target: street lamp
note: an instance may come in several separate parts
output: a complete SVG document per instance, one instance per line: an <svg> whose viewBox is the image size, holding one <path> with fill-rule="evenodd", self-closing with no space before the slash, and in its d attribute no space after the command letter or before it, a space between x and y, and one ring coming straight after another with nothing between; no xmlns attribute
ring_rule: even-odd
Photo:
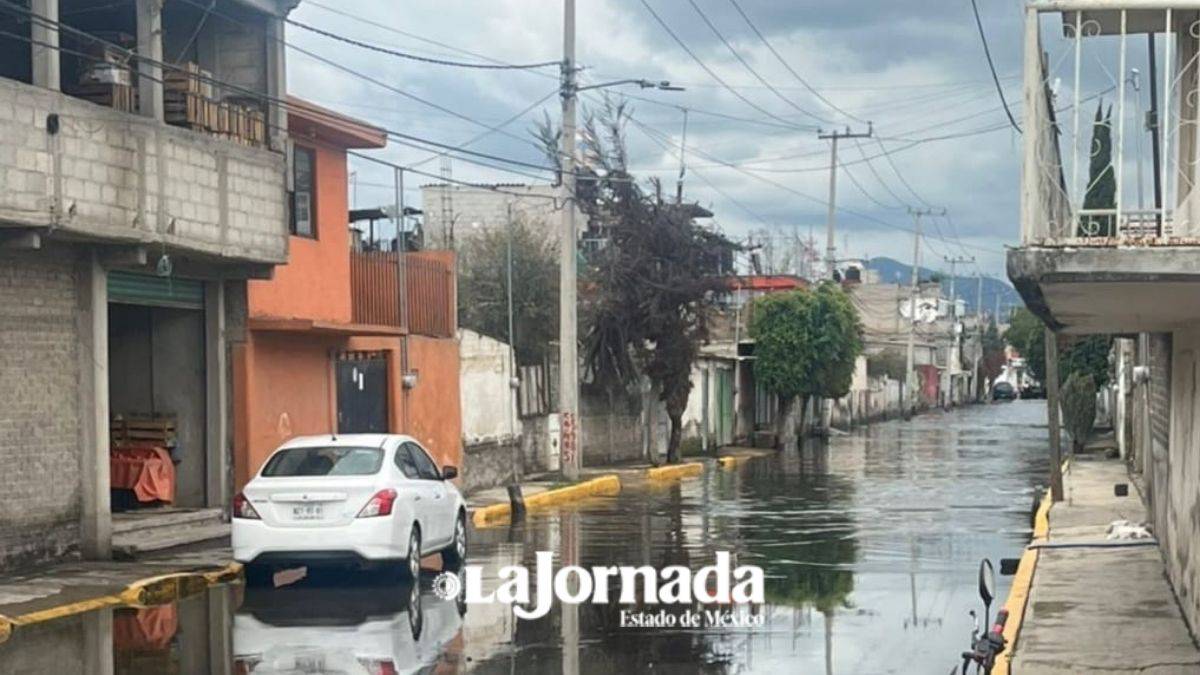
<svg viewBox="0 0 1200 675"><path fill-rule="evenodd" d="M562 99L561 167L562 212L560 258L560 325L559 348L560 469L567 480L578 480L581 464L581 451L577 444L579 417L579 382L577 344L577 235L575 219L575 159L576 105L578 92L623 85L635 85L642 89L656 89L666 91L682 91L683 87L675 87L668 81L653 81L646 79L622 79L579 87L575 81L577 69L575 58L575 0L566 0L564 10L564 53L562 62L560 95Z"/></svg>

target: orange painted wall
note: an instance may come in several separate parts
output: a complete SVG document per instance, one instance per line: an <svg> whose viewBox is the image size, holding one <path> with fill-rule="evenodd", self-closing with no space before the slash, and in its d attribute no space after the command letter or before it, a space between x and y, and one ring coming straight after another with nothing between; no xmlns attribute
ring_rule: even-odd
<svg viewBox="0 0 1200 675"><path fill-rule="evenodd" d="M418 384L408 394L410 434L420 440L432 453L439 466L452 465L463 469L461 440L462 436L459 385L459 347L457 339L442 339L417 336L408 336L410 369L418 373Z"/></svg>
<svg viewBox="0 0 1200 675"><path fill-rule="evenodd" d="M349 348L354 350L389 351L389 385L390 422L393 430L410 435L419 440L433 455L439 466L452 465L462 469L461 420L459 393L459 349L457 339L445 339L409 336L409 368L418 374L418 383L414 389L404 390L401 384L401 367L400 338L359 337L350 338ZM405 428L405 406L407 406L407 428Z"/></svg>
<svg viewBox="0 0 1200 675"><path fill-rule="evenodd" d="M296 145L316 149L316 239L299 236L289 237L288 263L275 267L272 280L252 280L248 282L249 314L255 317L301 318L346 323L351 322L350 276L346 154L343 149L316 143L300 141Z"/></svg>
<svg viewBox="0 0 1200 675"><path fill-rule="evenodd" d="M236 490L240 490L266 459L280 444L295 436L333 432L336 415L336 388L328 350L344 348L344 340L339 338L323 338L318 335L251 332L248 341L234 349L235 442L234 457Z"/></svg>

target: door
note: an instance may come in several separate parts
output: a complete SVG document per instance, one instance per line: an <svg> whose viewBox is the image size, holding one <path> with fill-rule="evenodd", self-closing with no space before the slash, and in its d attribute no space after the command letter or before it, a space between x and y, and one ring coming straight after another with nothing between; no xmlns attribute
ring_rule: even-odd
<svg viewBox="0 0 1200 675"><path fill-rule="evenodd" d="M716 437L718 445L726 445L732 443L733 415L733 401L732 370L720 369L716 371L717 377L717 414Z"/></svg>
<svg viewBox="0 0 1200 675"><path fill-rule="evenodd" d="M417 471L418 477L417 482L421 484L423 491L429 498L422 510L426 515L426 519L422 523L424 529L423 548L427 549L447 543L453 535L454 521L454 505L436 464L422 447L413 442L408 442L404 445Z"/></svg>
<svg viewBox="0 0 1200 675"><path fill-rule="evenodd" d="M380 353L370 352L348 352L338 356L336 363L337 401L337 432L342 433L385 433L389 432L388 413L388 366L386 357Z"/></svg>

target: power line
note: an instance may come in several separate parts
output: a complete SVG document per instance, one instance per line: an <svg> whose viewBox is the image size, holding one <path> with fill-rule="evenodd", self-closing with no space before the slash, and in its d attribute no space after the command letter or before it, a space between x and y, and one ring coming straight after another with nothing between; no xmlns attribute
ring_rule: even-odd
<svg viewBox="0 0 1200 675"><path fill-rule="evenodd" d="M785 96L757 72L741 55L732 45L701 9L694 0L688 0L689 3L704 22L725 46L734 57L764 86L782 101L802 114L813 118L819 121L827 123L831 121L821 117L801 107L793 101Z"/></svg>
<svg viewBox="0 0 1200 675"><path fill-rule="evenodd" d="M144 57L137 57L135 52L66 24L50 20L26 8L16 5L8 0L0 0L0 8L7 8L10 12L28 16L35 22L118 50L122 53L167 70L184 73L198 80L213 84L268 102L274 103L288 109L295 109L297 105L286 99L276 97L206 75L191 72L173 64ZM485 159L550 172L557 172L556 168L470 150L377 126L382 131L391 139L403 145L408 145L429 151L428 147L412 144L417 143ZM47 43L42 43L20 35L8 33L6 35L34 44L97 60L92 56ZM539 180L543 178L464 157L458 157L465 161ZM321 113L305 108L307 114ZM135 71L130 66L122 65L126 70ZM149 78L162 84L163 79ZM231 20L214 11L214 15ZM195 4L190 0L182 0L186 3Z"/></svg>
<svg viewBox="0 0 1200 675"><path fill-rule="evenodd" d="M755 103L730 86L691 49L670 27L646 0L640 0L642 4L664 31L711 77L737 98L756 110L788 126L794 126L792 122L769 111Z"/></svg>
<svg viewBox="0 0 1200 675"><path fill-rule="evenodd" d="M736 0L730 0L731 3L747 24L769 50L780 62L805 88L831 108L853 120L863 123L868 122L846 111L835 104L810 85L779 53L759 30Z"/></svg>
<svg viewBox="0 0 1200 675"><path fill-rule="evenodd" d="M560 61L550 61L522 64L471 63L428 57L401 51L369 43L328 31L288 18L286 23L316 34L364 49L420 62L438 65L464 68L496 70L523 70L562 65Z"/></svg>
<svg viewBox="0 0 1200 675"><path fill-rule="evenodd" d="M999 79L984 30L980 16L976 0L970 0L972 7L974 16L978 31L992 77L1005 112L1011 125L1018 133L1023 133L1010 110L1002 88Z"/></svg>

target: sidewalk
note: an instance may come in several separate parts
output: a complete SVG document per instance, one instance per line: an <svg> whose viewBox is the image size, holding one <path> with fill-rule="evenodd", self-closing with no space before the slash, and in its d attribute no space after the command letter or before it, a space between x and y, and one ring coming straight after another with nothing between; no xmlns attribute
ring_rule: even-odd
<svg viewBox="0 0 1200 675"><path fill-rule="evenodd" d="M0 643L12 627L55 619L100 607L144 602L152 598L156 602L168 601L173 594L235 578L240 574L240 566L231 563L231 550L226 545L177 552L130 562L100 561L74 561L45 566L28 572L0 577Z"/></svg>
<svg viewBox="0 0 1200 675"><path fill-rule="evenodd" d="M1200 672L1200 652L1193 641L1167 581L1159 547L1145 545L1102 548L1094 545L1105 541L1107 527L1113 520L1147 521L1147 513L1122 460L1083 455L1074 457L1064 478L1064 501L1053 505L1049 513L1049 538L1038 551L1032 586L1015 647L1011 671L1014 675L1079 673L1083 672L1177 674ZM1119 483L1130 483L1129 497L1115 497L1113 485ZM1079 548L1053 548L1066 542Z"/></svg>

